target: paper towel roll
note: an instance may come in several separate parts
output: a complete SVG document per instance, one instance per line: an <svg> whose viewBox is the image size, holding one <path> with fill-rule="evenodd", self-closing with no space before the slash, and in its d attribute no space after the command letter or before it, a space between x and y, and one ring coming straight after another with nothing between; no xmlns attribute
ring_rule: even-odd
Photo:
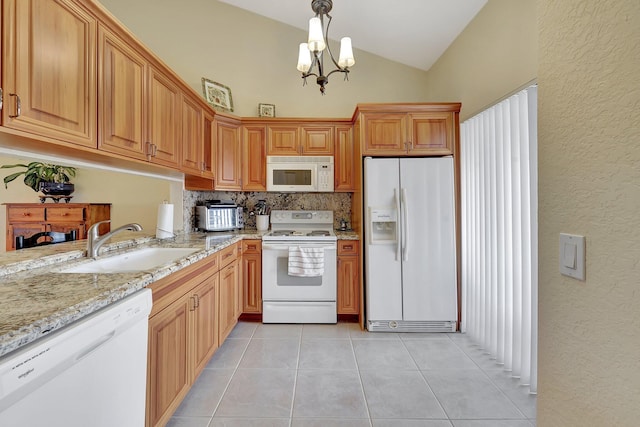
<svg viewBox="0 0 640 427"><path fill-rule="evenodd" d="M156 233L156 238L162 239L174 237L173 228L173 204L165 203L158 205L158 211Z"/></svg>

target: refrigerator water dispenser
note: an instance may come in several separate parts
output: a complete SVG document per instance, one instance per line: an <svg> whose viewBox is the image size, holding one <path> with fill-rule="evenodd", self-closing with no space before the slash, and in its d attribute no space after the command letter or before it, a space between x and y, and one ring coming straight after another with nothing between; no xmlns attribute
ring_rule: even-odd
<svg viewBox="0 0 640 427"><path fill-rule="evenodd" d="M369 208L370 212L370 244L395 244L397 241L397 219L396 210L392 208Z"/></svg>

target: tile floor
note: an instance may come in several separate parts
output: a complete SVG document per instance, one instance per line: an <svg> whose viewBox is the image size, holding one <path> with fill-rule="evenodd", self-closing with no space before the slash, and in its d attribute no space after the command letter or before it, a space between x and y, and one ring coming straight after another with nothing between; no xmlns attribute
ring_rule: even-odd
<svg viewBox="0 0 640 427"><path fill-rule="evenodd" d="M241 321L216 353L168 424L172 427L448 427L531 427L535 425L536 398L506 373L463 334L420 334L370 333L361 331L357 324L341 323L334 325L266 325Z"/></svg>

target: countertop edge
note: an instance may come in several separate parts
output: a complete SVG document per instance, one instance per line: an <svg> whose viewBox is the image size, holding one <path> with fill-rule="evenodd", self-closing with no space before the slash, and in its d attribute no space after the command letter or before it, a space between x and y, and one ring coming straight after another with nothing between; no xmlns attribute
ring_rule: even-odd
<svg viewBox="0 0 640 427"><path fill-rule="evenodd" d="M207 236L214 237L212 245L206 243L203 249L152 271L139 272L122 278L122 282L113 288L26 325L22 325L0 336L0 358L40 338L47 336L136 292L163 278L172 274L242 240L252 239L261 240L263 233L251 230L245 230L221 235L212 235L208 233L198 233L182 236L184 240L191 236L197 236L206 241ZM0 278L10 274L57 265L52 274L69 274L59 272L60 266L82 261L86 252L77 245L86 243L81 241L55 245L49 245L42 255L29 259L0 264ZM189 244L176 238L163 240L137 233L130 233L134 235L126 236L121 240L105 244L102 256L115 254L135 247L157 245L170 247L175 246L184 246ZM336 233L338 240L359 240L357 233L340 231ZM119 280L121 275L110 275L115 280Z"/></svg>

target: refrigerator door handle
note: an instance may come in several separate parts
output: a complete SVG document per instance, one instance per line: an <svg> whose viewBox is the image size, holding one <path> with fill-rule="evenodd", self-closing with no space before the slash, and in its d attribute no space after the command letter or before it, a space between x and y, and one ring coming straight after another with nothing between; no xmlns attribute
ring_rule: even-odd
<svg viewBox="0 0 640 427"><path fill-rule="evenodd" d="M408 240L409 230L408 213L407 196L406 189L402 187L401 192L402 201L401 199L402 221L402 260L407 261L409 250Z"/></svg>
<svg viewBox="0 0 640 427"><path fill-rule="evenodd" d="M396 237L395 242L396 246L395 251L395 260L398 261L400 257L400 242L397 230L397 219L396 222ZM393 198L396 211L396 218L399 218L400 205L400 201L397 194L397 189L394 188L394 194Z"/></svg>

